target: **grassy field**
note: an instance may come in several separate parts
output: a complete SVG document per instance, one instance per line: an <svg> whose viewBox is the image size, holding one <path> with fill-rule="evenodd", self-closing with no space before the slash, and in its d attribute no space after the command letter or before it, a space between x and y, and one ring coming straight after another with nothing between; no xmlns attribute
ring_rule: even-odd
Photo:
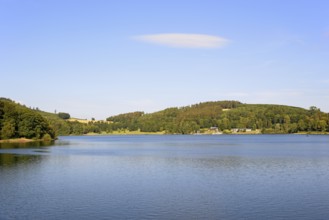
<svg viewBox="0 0 329 220"><path fill-rule="evenodd" d="M108 123L112 123L104 120L95 120L81 119L75 118L71 118L66 120L72 122L77 122L87 124L90 122L94 123L99 122Z"/></svg>
<svg viewBox="0 0 329 220"><path fill-rule="evenodd" d="M115 131L108 133L105 132L101 133L89 133L85 135L89 135L92 136L95 135L162 135L166 133L164 131L160 132L149 132L133 131L126 130L122 130L120 131Z"/></svg>

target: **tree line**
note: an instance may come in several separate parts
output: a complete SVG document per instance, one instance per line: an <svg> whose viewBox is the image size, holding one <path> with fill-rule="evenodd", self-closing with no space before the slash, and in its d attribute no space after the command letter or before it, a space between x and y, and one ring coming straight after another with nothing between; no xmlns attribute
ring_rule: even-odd
<svg viewBox="0 0 329 220"><path fill-rule="evenodd" d="M329 132L329 114L322 112L317 108L313 106L308 110L302 108L280 105L259 105L246 104L236 101L219 101L217 102L207 102L179 108L170 108L157 112L149 114L145 114L142 112L136 112L118 115L107 118L108 121L112 122L111 126L114 130L118 129L137 130L148 132L153 132L164 131L167 133L188 134L195 133L203 129L207 129L211 127L216 127L222 131L228 131L232 129L244 129L259 130L263 133L285 133L308 132Z"/></svg>
<svg viewBox="0 0 329 220"><path fill-rule="evenodd" d="M168 134L191 134L206 130L212 127L216 127L219 131L228 132L232 129L238 129L242 130L246 129L257 130L263 133L286 133L309 132L329 132L329 114L320 111L320 109L313 106L308 109L282 105L246 104L236 101L228 101L206 102L183 107L175 107L152 113L146 113L139 111L108 117L106 121L97 121L93 120L87 123L81 123L77 121L69 121L70 114L61 112L57 114L45 112L38 109L33 110L12 101L8 99L0 98L0 139L17 138L22 137L36 139L48 138L52 139L62 135L81 135L91 133L110 133L118 131L164 132Z"/></svg>
<svg viewBox="0 0 329 220"><path fill-rule="evenodd" d="M22 138L21 137L32 139L41 139L50 140L55 138L55 132L46 119L39 114L35 111L14 102L8 99L0 98L0 139Z"/></svg>

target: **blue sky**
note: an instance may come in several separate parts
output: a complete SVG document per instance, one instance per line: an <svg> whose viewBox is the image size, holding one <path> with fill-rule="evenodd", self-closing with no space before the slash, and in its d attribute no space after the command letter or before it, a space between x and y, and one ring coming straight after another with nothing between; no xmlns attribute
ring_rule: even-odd
<svg viewBox="0 0 329 220"><path fill-rule="evenodd" d="M152 112L168 107L181 106L207 101L226 100L238 100L245 103L259 103L291 105L306 108L316 106L329 113L329 0L228 0L224 1L216 0L111 0L0 0L0 95L43 110L52 112L57 111L67 112L76 117L103 119L112 115L138 110Z"/></svg>

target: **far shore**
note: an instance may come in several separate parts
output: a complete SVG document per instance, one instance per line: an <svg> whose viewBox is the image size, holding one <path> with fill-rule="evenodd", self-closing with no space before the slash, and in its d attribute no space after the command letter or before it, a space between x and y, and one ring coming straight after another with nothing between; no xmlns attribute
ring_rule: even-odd
<svg viewBox="0 0 329 220"><path fill-rule="evenodd" d="M0 140L0 143L25 143L30 142L39 141L41 140L36 140L24 138L17 138L13 139L10 139Z"/></svg>
<svg viewBox="0 0 329 220"><path fill-rule="evenodd" d="M270 135L277 135L275 134L282 135L329 135L329 132L308 132L288 133L265 133L257 132L253 131L255 132L244 132L224 133L192 133L188 135ZM107 133L106 132L98 133L89 133L82 135L85 136L96 136L115 135L184 135L182 134L172 134L164 132L147 132L135 131L131 131L125 130L125 131L118 132L120 131L115 131Z"/></svg>
<svg viewBox="0 0 329 220"><path fill-rule="evenodd" d="M147 132L135 131L131 131L125 130L127 131L123 131L119 132L117 131L106 133L107 132L97 133L89 133L82 135L77 135L80 136L96 136L117 135L184 135L182 134L171 134L163 132ZM268 135L268 134L249 132L236 132L234 133L192 133L188 135ZM23 143L36 142L45 141L42 139L38 139L18 138L13 138L15 139L10 139L0 140L0 143ZM272 133L269 135L277 135L275 134L282 135L329 135L329 132L300 132L296 133L285 134L281 133Z"/></svg>
<svg viewBox="0 0 329 220"><path fill-rule="evenodd" d="M35 142L46 141L42 139L36 139L20 138L13 138L15 139L10 139L0 140L0 143L20 143L24 144L23 143Z"/></svg>
<svg viewBox="0 0 329 220"><path fill-rule="evenodd" d="M163 135L167 133L163 132L148 132L134 131L130 131L127 130L123 131L115 131L107 133L108 132L96 133L91 133L83 134L86 136L91 136L108 135Z"/></svg>

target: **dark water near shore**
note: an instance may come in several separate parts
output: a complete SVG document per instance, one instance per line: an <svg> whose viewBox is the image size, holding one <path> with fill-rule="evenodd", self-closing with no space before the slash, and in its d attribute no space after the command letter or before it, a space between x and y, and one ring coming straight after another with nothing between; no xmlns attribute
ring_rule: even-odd
<svg viewBox="0 0 329 220"><path fill-rule="evenodd" d="M251 135L169 136L124 136L62 137L53 144L29 144L24 146L0 144L0 219L159 219L328 219L329 213L329 135Z"/></svg>

